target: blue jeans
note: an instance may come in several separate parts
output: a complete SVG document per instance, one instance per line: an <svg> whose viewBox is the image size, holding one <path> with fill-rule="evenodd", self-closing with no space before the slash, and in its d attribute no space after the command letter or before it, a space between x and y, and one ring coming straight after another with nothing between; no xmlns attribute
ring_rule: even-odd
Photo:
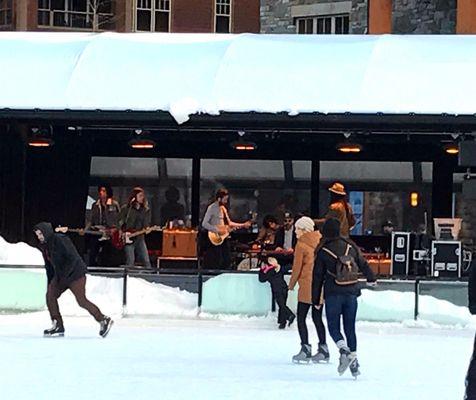
<svg viewBox="0 0 476 400"><path fill-rule="evenodd" d="M151 268L151 265L144 236L142 235L134 239L133 243L125 246L126 264L129 267L133 267L135 264L135 257L137 253L137 257L144 267Z"/></svg>
<svg viewBox="0 0 476 400"><path fill-rule="evenodd" d="M325 299L326 315L329 333L335 343L345 340L341 332L341 316L343 321L344 332L347 340L347 345L352 353L357 350L357 342L355 328L355 324L358 304L357 303L357 297L353 295L331 295Z"/></svg>

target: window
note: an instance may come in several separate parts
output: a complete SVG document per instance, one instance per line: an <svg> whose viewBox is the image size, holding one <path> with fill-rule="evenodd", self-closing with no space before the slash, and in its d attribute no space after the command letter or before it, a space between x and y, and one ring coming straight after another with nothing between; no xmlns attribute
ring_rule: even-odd
<svg viewBox="0 0 476 400"><path fill-rule="evenodd" d="M215 13L215 33L230 33L231 29L230 27L231 23L231 0L216 0Z"/></svg>
<svg viewBox="0 0 476 400"><path fill-rule="evenodd" d="M432 163L351 161L322 161L320 165L320 189L319 198L321 215L326 212L329 202L329 195L328 188L332 182L337 181L343 182L346 186L350 202L355 213L358 224L351 234L357 235L370 234L378 235L382 233L382 227L387 221L391 221L397 231L417 231L420 225L425 223L425 212L429 221L431 221L432 171ZM420 200L417 207L410 207L410 194L413 190L419 193Z"/></svg>
<svg viewBox="0 0 476 400"><path fill-rule="evenodd" d="M96 31L101 30L111 30L115 29L114 0L38 0L38 26L70 28L90 30Z"/></svg>
<svg viewBox="0 0 476 400"><path fill-rule="evenodd" d="M335 16L322 16L316 17L296 18L297 34L349 34L349 15L337 15Z"/></svg>
<svg viewBox="0 0 476 400"><path fill-rule="evenodd" d="M107 184L112 188L114 197L121 205L125 204L132 189L136 186L144 187L151 211L152 225L163 225L170 219L182 219L188 222L191 218L191 193L192 159L162 158L105 157L92 157L90 172L90 184L86 216L88 220L93 202L97 199L97 186Z"/></svg>
<svg viewBox="0 0 476 400"><path fill-rule="evenodd" d="M311 161L251 160L227 160L205 159L201 161L200 192L200 219L202 219L207 207L212 200L217 189L224 187L230 191L231 198L230 203L230 217L236 221L243 221L249 219L252 214L256 213L258 225L261 225L263 217L268 214L272 214L281 220L284 215L284 211L290 211L296 214L301 213L309 214L310 210L311 179Z"/></svg>
<svg viewBox="0 0 476 400"><path fill-rule="evenodd" d="M11 0L0 0L0 27L3 26L8 26L12 24L12 5Z"/></svg>
<svg viewBox="0 0 476 400"><path fill-rule="evenodd" d="M168 32L169 32L170 18L170 0L137 0L136 19L136 31Z"/></svg>

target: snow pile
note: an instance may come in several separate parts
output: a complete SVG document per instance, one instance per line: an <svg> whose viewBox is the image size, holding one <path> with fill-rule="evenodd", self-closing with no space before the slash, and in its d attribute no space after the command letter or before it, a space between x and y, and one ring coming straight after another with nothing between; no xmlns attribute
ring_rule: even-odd
<svg viewBox="0 0 476 400"><path fill-rule="evenodd" d="M86 290L90 300L100 307L103 313L117 316L127 312L127 316L138 315L150 315L173 318L193 317L197 315L197 295L175 288L160 284L151 283L139 278L128 278L127 299L127 306L124 311L122 306L123 292L123 278L108 278L96 276L88 276ZM72 316L84 316L89 314L78 306L72 293L68 290L60 298L59 302L62 314Z"/></svg>
<svg viewBox="0 0 476 400"><path fill-rule="evenodd" d="M44 265L43 258L41 252L37 249L28 245L28 244L22 242L13 244L8 242L0 236L0 264L9 265L29 265L33 266L40 265Z"/></svg>
<svg viewBox="0 0 476 400"><path fill-rule="evenodd" d="M362 295L359 299L358 319L364 321L395 322L401 322L414 319L415 294L411 292L381 291L362 290ZM419 295L419 319L445 325L458 325L465 326L475 324L475 319L471 315L466 307L458 306L448 301L442 300L426 295Z"/></svg>

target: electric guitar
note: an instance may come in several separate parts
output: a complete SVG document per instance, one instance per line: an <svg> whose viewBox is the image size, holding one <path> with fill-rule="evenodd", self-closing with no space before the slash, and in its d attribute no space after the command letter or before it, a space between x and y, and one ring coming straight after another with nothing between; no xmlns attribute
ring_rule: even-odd
<svg viewBox="0 0 476 400"><path fill-rule="evenodd" d="M89 229L73 228L59 226L59 227L55 228L55 232L65 234L69 232L81 234L83 233L88 235L99 236L100 236L98 240L99 241L105 241L110 239L110 231L112 230L103 229L93 230Z"/></svg>
<svg viewBox="0 0 476 400"><path fill-rule="evenodd" d="M229 236L231 232L237 229L248 228L252 225L252 221L248 221L243 224L243 226L233 227L227 226L229 225L223 225L226 229L226 231L222 233L215 232L211 231L208 231L208 237L210 241L214 246L218 246L222 244Z"/></svg>
<svg viewBox="0 0 476 400"><path fill-rule="evenodd" d="M111 244L116 248L120 250L124 248L127 245L133 243L133 238L144 234L148 234L154 231L161 231L164 229L158 226L152 226L136 231L123 231L116 229L111 232Z"/></svg>

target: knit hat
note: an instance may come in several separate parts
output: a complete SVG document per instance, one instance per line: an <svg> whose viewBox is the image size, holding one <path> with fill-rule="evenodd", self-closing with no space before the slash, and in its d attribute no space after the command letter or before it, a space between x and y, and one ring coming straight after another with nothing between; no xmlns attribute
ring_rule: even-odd
<svg viewBox="0 0 476 400"><path fill-rule="evenodd" d="M326 220L323 226L322 231L323 237L327 239L331 239L336 238L340 236L340 221L334 218L329 218L331 219Z"/></svg>
<svg viewBox="0 0 476 400"><path fill-rule="evenodd" d="M315 224L314 221L310 218L305 216L300 218L296 221L295 226L296 229L300 229L307 232L311 232L314 231Z"/></svg>

